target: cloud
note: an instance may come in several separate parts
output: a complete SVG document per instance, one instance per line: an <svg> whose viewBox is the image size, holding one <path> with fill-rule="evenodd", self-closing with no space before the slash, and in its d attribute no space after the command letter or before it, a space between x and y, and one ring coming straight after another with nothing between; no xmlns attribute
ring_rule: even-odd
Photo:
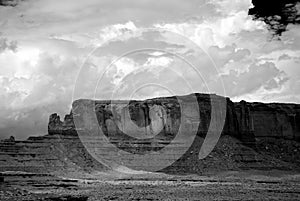
<svg viewBox="0 0 300 201"><path fill-rule="evenodd" d="M299 15L299 1L297 0L290 0L286 1L282 0L283 1L276 1L272 2L272 9L270 9L270 2L264 1L253 1L254 7L249 10L249 14L254 15L256 19L262 20L266 22L268 25L270 30L275 34L280 36L283 32L287 30L287 26L290 24L300 24Z"/></svg>
<svg viewBox="0 0 300 201"><path fill-rule="evenodd" d="M30 1L21 2L13 9L9 9L5 7L1 8L0 17L3 23L1 27L5 31L8 36L16 38L32 37L32 38L41 36L46 37L50 36L67 37L68 34L72 34L75 38L83 32L82 38L88 37L99 30L108 25L117 24L123 24L129 21L133 22L139 26L148 26L154 23L178 21L185 21L191 18L201 16L201 17L217 15L213 4L208 4L203 0L193 0L185 2L178 0L167 0L160 2L154 2L150 0L142 0L138 1L132 0L120 0L116 1L104 0L100 1L96 0L77 1L67 0L63 2L56 0L51 1L43 0L28 0Z"/></svg>
<svg viewBox="0 0 300 201"><path fill-rule="evenodd" d="M223 75L222 78L225 84L229 96L232 97L240 96L254 92L262 87L267 90L276 89L280 88L288 79L285 73L276 68L274 64L275 63L267 62L266 63L257 65L251 65L248 70L239 74L237 71L231 70L228 75Z"/></svg>
<svg viewBox="0 0 300 201"><path fill-rule="evenodd" d="M19 1L22 1L20 0L1 0L0 2L0 6L16 6L17 5Z"/></svg>
<svg viewBox="0 0 300 201"><path fill-rule="evenodd" d="M291 57L287 54L283 54L278 58L279 62L281 60L289 60Z"/></svg>
<svg viewBox="0 0 300 201"><path fill-rule="evenodd" d="M16 41L12 41L8 42L9 41L5 38L0 38L0 53L4 52L6 50L10 50L14 52L16 52L17 48L17 43Z"/></svg>

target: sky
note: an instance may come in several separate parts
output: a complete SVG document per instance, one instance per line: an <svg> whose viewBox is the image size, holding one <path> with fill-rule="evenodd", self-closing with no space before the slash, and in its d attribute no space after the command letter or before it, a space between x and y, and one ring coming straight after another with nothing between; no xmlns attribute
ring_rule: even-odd
<svg viewBox="0 0 300 201"><path fill-rule="evenodd" d="M25 0L21 1L0 1L0 139L12 135L21 140L29 136L46 134L49 115L56 112L62 117L70 112L72 100L83 98L110 99L142 99L160 96L181 95L194 92L213 93L230 97L234 101L287 102L300 103L300 27L295 21L299 20L300 4L287 4L294 18L273 13L260 14L261 10L249 0L164 0L160 1L140 0L87 0L83 1L71 0Z"/></svg>

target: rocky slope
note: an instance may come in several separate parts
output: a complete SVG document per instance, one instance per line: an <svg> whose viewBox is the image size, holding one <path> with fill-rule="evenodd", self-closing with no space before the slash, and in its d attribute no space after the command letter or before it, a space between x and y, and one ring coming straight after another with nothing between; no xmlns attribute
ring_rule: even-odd
<svg viewBox="0 0 300 201"><path fill-rule="evenodd" d="M105 170L106 168L91 157L84 148L78 137L74 136L56 135L49 135L38 137L30 137L24 141L4 140L0 142L0 172L7 171L20 171L40 173L51 172L71 172L86 171L90 172L96 170Z"/></svg>
<svg viewBox="0 0 300 201"><path fill-rule="evenodd" d="M78 100L73 103L73 108L70 114L65 116L62 122L57 114L52 114L49 119L48 135L39 137L31 137L25 141L6 140L0 143L0 171L13 170L48 172L63 170L86 171L101 170L108 170L105 166L94 159L96 155L92 152L87 152L79 138L97 133L99 128L107 138L110 144L125 152L142 155L152 152L164 153L163 148L176 140L177 145L173 152L164 154L164 161L175 156L179 149L187 149L180 158L161 171L171 173L200 173L211 171L249 169L260 169L267 170L272 169L299 170L300 164L299 154L300 150L300 105L292 104L269 103L271 104L241 102L235 103L229 99L212 94L195 94L198 109L195 107L192 95L177 97L158 98L141 101L130 101L128 105L126 101L104 101ZM199 160L199 152L204 145L206 137L217 131L222 130L222 135L214 149L205 159ZM95 142L90 142L84 146L91 145L96 154L111 156L107 151L105 146L97 146ZM196 135L191 144L184 143L190 139L194 131ZM139 170L140 163L136 163L131 166ZM141 158L141 163L148 163L147 159ZM184 135L180 138L176 138L178 132Z"/></svg>

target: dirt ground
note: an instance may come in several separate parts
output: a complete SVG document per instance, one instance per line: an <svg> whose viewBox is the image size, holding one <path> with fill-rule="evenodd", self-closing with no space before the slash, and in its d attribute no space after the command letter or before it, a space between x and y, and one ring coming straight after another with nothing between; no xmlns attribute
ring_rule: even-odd
<svg viewBox="0 0 300 201"><path fill-rule="evenodd" d="M5 181L0 184L0 201L10 200L13 201L21 200L34 201L32 200L66 201L77 201L112 200L210 200L296 200L300 200L300 174L288 172L276 171L244 171L242 172L226 172L202 176L194 175L176 176L161 174L135 174L97 173L82 175L68 175L68 178L64 176L40 175L24 173L6 172L4 176Z"/></svg>

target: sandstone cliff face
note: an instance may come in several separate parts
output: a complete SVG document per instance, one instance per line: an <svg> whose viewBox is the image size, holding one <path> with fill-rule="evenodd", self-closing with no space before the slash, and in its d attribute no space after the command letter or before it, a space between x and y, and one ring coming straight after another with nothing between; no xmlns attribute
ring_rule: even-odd
<svg viewBox="0 0 300 201"><path fill-rule="evenodd" d="M82 170L87 171L108 169L97 160L97 153L108 158L112 156L107 151L105 146L100 146L94 138L89 143L95 151L87 151L79 138L79 133L85 130L91 133L96 133L100 130L92 130L98 127L108 139L108 143L126 152L143 156L154 151L165 156L159 160L164 161L174 158L181 149L185 150L175 162L161 171L176 173L199 173L209 170L234 170L243 168L268 169L276 168L285 169L299 167L300 161L299 155L300 147L299 143L300 137L300 105L275 103L269 104L240 102L235 104L230 99L215 95L203 94L196 94L197 106L193 105L192 96L158 98L141 101L130 101L128 105L127 101L104 101L78 100L73 103L73 108L70 114L65 116L62 122L57 114L52 114L49 119L48 130L48 136L32 137L25 141L16 141L12 139L0 142L0 171L6 170L45 171L56 171L60 169ZM205 159L199 161L199 152L205 144L205 137L212 135L219 129L222 135L214 149ZM136 169L140 169L140 163L148 163L149 159L141 157L139 162L130 166ZM164 152L162 148L175 142L173 152ZM82 125L83 117L87 118L86 125ZM179 131L183 135L179 138L175 137ZM197 133L195 139L191 137L193 132ZM79 121L75 126L74 115ZM92 112L86 109L92 107ZM185 143L192 139L190 144ZM279 147L284 143L284 148ZM283 150L279 154L277 150Z"/></svg>
<svg viewBox="0 0 300 201"><path fill-rule="evenodd" d="M256 138L262 138L266 137L296 140L299 141L300 139L300 105L294 104L288 104L272 103L268 104L258 103L249 103L244 102L240 103L236 103L236 108L241 108L243 107L249 109L249 118L247 121L248 130L250 130L254 134Z"/></svg>
<svg viewBox="0 0 300 201"><path fill-rule="evenodd" d="M300 105L295 104L267 103L250 103L243 101L235 103L226 98L226 118L222 133L224 135L230 135L246 141L252 140L263 137L282 138L296 140L300 140ZM150 136L158 135L157 131L163 129L165 134L176 133L180 124L180 105L174 96L167 98L160 98L142 101L131 101L128 108L130 116L129 118L123 117L125 120L130 118L136 125L129 125L133 122L121 122L120 119L113 119L117 122L117 126L122 128L132 135L136 136L141 135L141 129ZM211 119L211 100L223 100L224 98L216 95L198 94L197 97L199 104L200 124L197 129L200 136L205 136L209 127ZM60 121L59 115L55 114L50 115L48 129L49 134L77 135L73 120L72 114L66 115L64 121ZM113 117L113 111L111 109L110 101L95 101L95 109L100 125L105 127L110 126L106 121ZM119 101L116 105L128 104L126 102ZM189 113L193 114L194 108L189 108ZM110 133L108 134L117 136L121 133ZM125 110L121 112L123 116L127 114ZM190 117L191 122L198 121ZM162 121L155 121L160 118ZM87 100L79 100L78 102ZM165 112L162 108L166 108ZM185 100L188 100L188 95Z"/></svg>

